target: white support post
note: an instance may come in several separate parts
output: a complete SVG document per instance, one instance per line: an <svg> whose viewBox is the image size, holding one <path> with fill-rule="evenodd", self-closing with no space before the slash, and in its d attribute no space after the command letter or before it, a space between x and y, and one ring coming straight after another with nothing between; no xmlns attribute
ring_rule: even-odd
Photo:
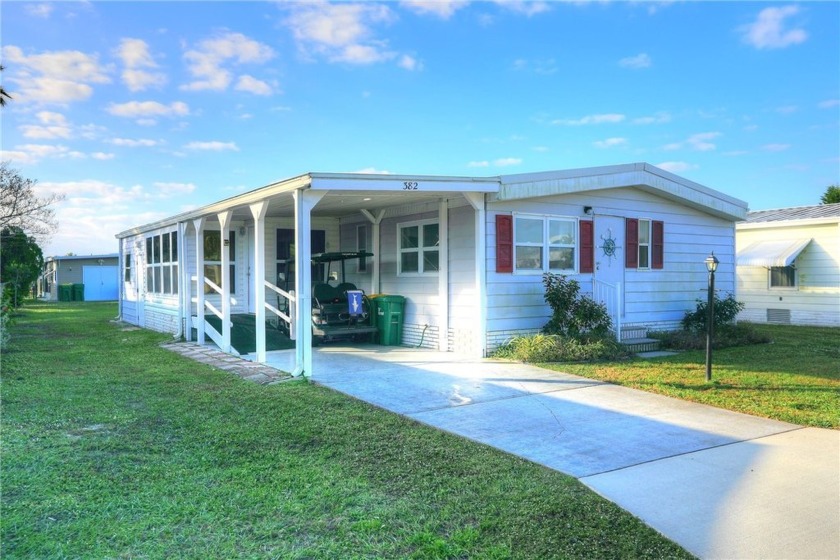
<svg viewBox="0 0 840 560"><path fill-rule="evenodd" d="M252 278L254 282L256 322L256 344L257 362L264 363L266 359L265 294L265 219L268 207L268 201L264 200L250 205L250 210L255 222L254 234L255 242L254 268Z"/></svg>
<svg viewBox="0 0 840 560"><path fill-rule="evenodd" d="M185 340L190 341L192 325L190 277L187 269L186 250L186 233L188 226L188 222L178 222L177 254L178 272L177 278L180 307L179 313L181 314L180 318L183 322L184 329L183 334Z"/></svg>
<svg viewBox="0 0 840 560"><path fill-rule="evenodd" d="M221 272L220 285L222 292L221 296L222 326L222 351L228 353L231 351L230 290L230 281L229 277L230 261L229 237L230 225L232 214L231 209L217 214L220 225Z"/></svg>
<svg viewBox="0 0 840 560"><path fill-rule="evenodd" d="M380 283L380 225L385 213L385 209L381 209L375 217L369 210L362 209L361 212L372 224L372 241L373 263L373 267L370 291L371 294L379 293L381 288Z"/></svg>
<svg viewBox="0 0 840 560"><path fill-rule="evenodd" d="M311 211L320 199L328 192L307 190L295 190L293 194L295 209L295 264L296 288L298 304L295 318L298 336L296 342L296 368L292 373L297 376L302 374L306 377L312 377L312 318L311 253Z"/></svg>
<svg viewBox="0 0 840 560"><path fill-rule="evenodd" d="M442 199L439 203L438 215L439 227L439 242L438 246L439 252L438 293L439 293L438 330L438 349L443 352L448 351L449 315L449 266L448 243L448 200Z"/></svg>
<svg viewBox="0 0 840 560"><path fill-rule="evenodd" d="M480 357L485 357L487 349L487 305L486 282L486 265L487 261L486 248L486 210L485 195L481 193L464 193L465 197L475 210L475 227L474 231L475 239L475 303L477 310L477 320L478 326L476 330L475 353Z"/></svg>
<svg viewBox="0 0 840 560"><path fill-rule="evenodd" d="M192 221L196 232L196 316L197 342L201 345L205 345L205 316L204 312L205 308L204 293L204 249L203 234L205 222L205 218L198 218Z"/></svg>

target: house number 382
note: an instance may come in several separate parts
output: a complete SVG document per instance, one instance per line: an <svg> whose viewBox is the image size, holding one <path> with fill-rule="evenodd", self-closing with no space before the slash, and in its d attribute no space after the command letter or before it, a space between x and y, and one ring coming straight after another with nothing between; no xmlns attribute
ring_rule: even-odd
<svg viewBox="0 0 840 560"><path fill-rule="evenodd" d="M419 184L418 182L414 181L405 181L403 190L418 190Z"/></svg>

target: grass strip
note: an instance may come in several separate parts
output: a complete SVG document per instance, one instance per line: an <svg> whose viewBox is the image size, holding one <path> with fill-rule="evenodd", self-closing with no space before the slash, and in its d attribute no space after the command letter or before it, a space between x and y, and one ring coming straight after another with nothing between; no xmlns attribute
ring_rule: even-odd
<svg viewBox="0 0 840 560"><path fill-rule="evenodd" d="M4 558L690 558L689 554L619 508L595 494L570 477L422 425L302 380L263 387L157 347L170 337L144 330L126 330L109 321L117 312L113 303L30 304L16 319L9 352L2 356L2 516L0 520L0 554Z"/></svg>

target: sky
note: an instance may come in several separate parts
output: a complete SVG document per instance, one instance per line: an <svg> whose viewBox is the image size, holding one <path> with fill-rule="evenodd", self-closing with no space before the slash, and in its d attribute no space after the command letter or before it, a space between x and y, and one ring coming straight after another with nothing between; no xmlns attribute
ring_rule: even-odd
<svg viewBox="0 0 840 560"><path fill-rule="evenodd" d="M476 2L443 0L388 2L4 2L0 14L2 85L13 98L2 110L2 160L36 183L37 194L62 193L66 199L55 207L60 229L42 244L45 256L116 253L118 232L308 172L354 172L482 177L640 162L647 162L749 203L750 210L815 205L830 184L840 184L840 2L548 2L532 1Z"/></svg>

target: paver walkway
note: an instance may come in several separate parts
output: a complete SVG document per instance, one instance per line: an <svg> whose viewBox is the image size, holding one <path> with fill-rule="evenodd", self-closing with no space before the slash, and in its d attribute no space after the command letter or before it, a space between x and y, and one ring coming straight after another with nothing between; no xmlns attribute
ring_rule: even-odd
<svg viewBox="0 0 840 560"><path fill-rule="evenodd" d="M222 352L214 347L200 345L190 342L172 342L163 344L160 346L197 361L229 372L249 381L264 385L269 385L292 379L290 374L270 366L253 362Z"/></svg>

